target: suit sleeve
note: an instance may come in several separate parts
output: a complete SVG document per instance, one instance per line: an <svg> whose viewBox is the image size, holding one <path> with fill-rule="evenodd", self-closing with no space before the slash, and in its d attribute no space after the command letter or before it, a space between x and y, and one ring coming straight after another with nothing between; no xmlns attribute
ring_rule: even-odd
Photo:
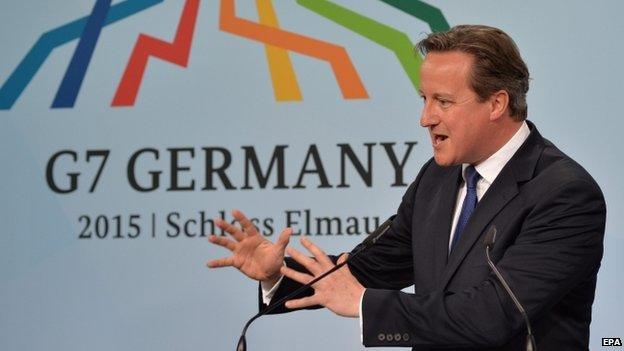
<svg viewBox="0 0 624 351"><path fill-rule="evenodd" d="M381 238L363 254L356 257L347 264L351 272L365 288L371 288L400 290L413 284L413 266L411 229L415 194L418 188L422 176L427 170L433 159L430 159L422 168L415 180L410 186L404 195L389 232ZM358 250L359 246L353 250Z"/></svg>
<svg viewBox="0 0 624 351"><path fill-rule="evenodd" d="M543 195L526 215L520 232L513 243L503 251L497 252L498 266L528 313L530 320L535 320L550 309L575 287L595 275L601 260L606 211L603 197L597 185L586 180L577 179L562 185ZM365 346L415 346L458 347L487 347L503 345L525 328L522 317L493 274L476 286L457 292L443 291L419 295L384 289L367 289L363 297L363 329ZM391 343L384 336L393 334Z"/></svg>

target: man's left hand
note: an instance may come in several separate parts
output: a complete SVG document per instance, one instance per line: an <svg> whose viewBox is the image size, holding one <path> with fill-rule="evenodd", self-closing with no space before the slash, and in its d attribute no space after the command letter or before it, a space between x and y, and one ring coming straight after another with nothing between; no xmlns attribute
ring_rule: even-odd
<svg viewBox="0 0 624 351"><path fill-rule="evenodd" d="M308 297L292 300L286 302L286 307L291 309L307 307L317 305L322 305L338 315L348 317L359 317L359 308L360 300L365 289L356 279L351 273L347 265L345 266L311 286L314 288L314 294ZM300 243L315 257L313 258L307 256L295 249L290 247L285 251L296 261L304 266L311 274L303 273L294 270L285 266L281 267L281 273L291 279L303 284L307 283L335 266L329 257L318 247L306 238L302 238ZM347 259L348 254L343 254L338 261L340 263Z"/></svg>

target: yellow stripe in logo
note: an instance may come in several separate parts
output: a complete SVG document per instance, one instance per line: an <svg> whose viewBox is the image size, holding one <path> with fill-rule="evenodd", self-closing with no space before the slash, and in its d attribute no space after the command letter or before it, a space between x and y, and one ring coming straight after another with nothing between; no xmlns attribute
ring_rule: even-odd
<svg viewBox="0 0 624 351"><path fill-rule="evenodd" d="M265 45L265 50L269 66L275 97L277 101L301 101L302 97L301 93L288 51L282 48L270 45ZM279 24L271 0L256 0L259 15L260 23L269 27L279 28Z"/></svg>

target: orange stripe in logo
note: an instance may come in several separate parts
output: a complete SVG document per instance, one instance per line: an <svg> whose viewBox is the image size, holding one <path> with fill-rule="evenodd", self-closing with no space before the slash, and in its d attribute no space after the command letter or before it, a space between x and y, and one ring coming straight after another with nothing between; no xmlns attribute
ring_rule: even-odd
<svg viewBox="0 0 624 351"><path fill-rule="evenodd" d="M367 92L345 49L340 46L283 30L266 25L255 23L235 16L235 9L234 0L221 0L220 26L221 30L270 45L289 50L329 62L344 98L353 99L368 98Z"/></svg>

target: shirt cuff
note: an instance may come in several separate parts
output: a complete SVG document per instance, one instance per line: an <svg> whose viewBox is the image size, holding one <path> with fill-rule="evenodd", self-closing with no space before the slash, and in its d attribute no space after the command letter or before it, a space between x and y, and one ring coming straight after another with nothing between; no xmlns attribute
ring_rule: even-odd
<svg viewBox="0 0 624 351"><path fill-rule="evenodd" d="M264 282L260 282L262 293L262 300L265 305L269 305L271 300L281 283L284 277L283 274L278 281L273 285L272 286L268 283Z"/></svg>
<svg viewBox="0 0 624 351"><path fill-rule="evenodd" d="M366 290L365 288L360 298L359 309L359 319L361 334L361 341L363 344L363 300Z"/></svg>

